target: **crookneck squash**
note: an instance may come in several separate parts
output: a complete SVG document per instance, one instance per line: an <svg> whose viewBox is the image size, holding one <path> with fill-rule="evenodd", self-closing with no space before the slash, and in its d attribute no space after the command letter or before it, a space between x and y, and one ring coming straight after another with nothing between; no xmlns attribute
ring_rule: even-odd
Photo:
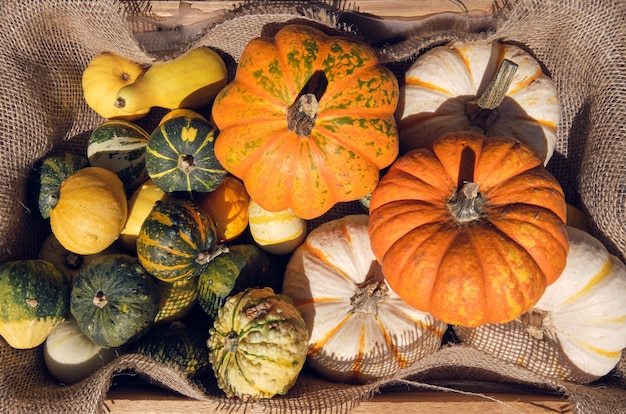
<svg viewBox="0 0 626 414"><path fill-rule="evenodd" d="M369 193L377 185L380 169L389 165L398 155L398 142L394 114L398 99L398 83L392 72L381 66L374 51L367 45L341 37L331 37L313 28L301 25L287 25L272 37L260 37L249 42L240 58L234 80L219 93L212 108L212 116L220 131L215 148L217 158L228 171L243 180L250 196L267 211L281 211L290 208L301 218L308 219L320 216L338 202L355 200Z"/></svg>
<svg viewBox="0 0 626 414"><path fill-rule="evenodd" d="M509 138L488 137L474 132L449 133L436 140L431 148L416 149L400 157L383 177L371 196L369 230L373 251L383 268L383 273L391 288L409 304L450 324L468 326L511 321L530 309L539 299L547 286L555 281L564 269L568 250L568 239L565 225L566 205L562 188L557 181L544 167L541 159L529 147Z"/></svg>
<svg viewBox="0 0 626 414"><path fill-rule="evenodd" d="M215 226L211 218L193 201L175 198L165 201L157 201L150 213L141 226L137 239L137 256L142 266L152 275L158 279L169 282L198 275L215 256L222 251L218 249Z"/></svg>
<svg viewBox="0 0 626 414"><path fill-rule="evenodd" d="M556 86L543 71L539 62L529 53L517 46L496 41L477 40L473 41L454 41L446 45L434 48L418 58L406 72L405 83L401 89L397 115L401 149L402 153L418 147L427 147L440 135L449 132L469 130L492 136L506 136L519 140L534 149L545 164L549 161L555 148L558 123L560 119L560 103Z"/></svg>
<svg viewBox="0 0 626 414"><path fill-rule="evenodd" d="M411 307L390 289L372 252L367 228L368 215L349 215L325 223L311 231L302 245L296 249L288 263L283 282L282 292L293 299L295 305L302 314L309 331L308 363L317 372L324 377L334 381L356 383L363 383L395 373L439 349L447 325L428 314Z"/></svg>
<svg viewBox="0 0 626 414"><path fill-rule="evenodd" d="M602 243L585 231L567 226L570 248L566 267L557 281L550 285L535 306L515 320L505 324L489 324L475 328L453 327L457 337L464 343L482 350L508 362L523 366L536 373L549 378L585 383L593 381L609 373L619 362L626 343L626 265L610 253Z"/></svg>

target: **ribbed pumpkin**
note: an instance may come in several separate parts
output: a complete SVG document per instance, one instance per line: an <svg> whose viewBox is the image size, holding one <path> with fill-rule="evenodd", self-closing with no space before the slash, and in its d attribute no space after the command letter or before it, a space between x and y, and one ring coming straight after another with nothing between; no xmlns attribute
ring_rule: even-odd
<svg viewBox="0 0 626 414"><path fill-rule="evenodd" d="M89 266L78 272L70 295L70 309L82 332L94 343L104 348L118 347L140 338L151 327L159 305L159 297L154 278L143 269L135 257L125 254L108 254L94 259Z"/></svg>
<svg viewBox="0 0 626 414"><path fill-rule="evenodd" d="M504 324L489 324L474 328L453 327L457 337L464 343L482 350L508 362L522 366L542 376L581 383L591 382L609 373L619 362L626 344L626 266L616 257L610 254L602 243L587 232L568 226L569 244L570 248L566 267L557 281L548 287L533 309L511 322Z"/></svg>
<svg viewBox="0 0 626 414"><path fill-rule="evenodd" d="M410 306L394 293L387 285L370 247L367 215L350 215L324 223L310 232L306 240L292 255L285 272L282 293L291 297L306 322L309 332L308 364L323 377L340 382L363 383L395 373L439 349L446 328L446 324Z"/></svg>
<svg viewBox="0 0 626 414"><path fill-rule="evenodd" d="M507 136L518 140L532 147L545 164L551 159L556 142L556 133L560 117L560 102L555 84L543 71L539 62L529 53L517 46L496 41L477 40L473 41L454 41L446 45L433 48L418 58L405 73L405 83L401 89L397 115L401 149L403 153L418 147L428 147L438 136L448 132L470 130L490 136Z"/></svg>
<svg viewBox="0 0 626 414"><path fill-rule="evenodd" d="M341 37L330 37L315 29L301 25L288 25L277 32L273 38L260 37L249 42L239 60L235 79L218 94L212 108L212 116L220 131L215 148L217 158L228 171L243 180L250 196L267 211L281 211L291 208L298 217L309 219L320 216L338 202L355 200L369 193L378 183L379 169L388 165L396 158L398 151L397 131L393 115L398 101L398 81L389 70L381 66L374 51L368 45Z"/></svg>
<svg viewBox="0 0 626 414"><path fill-rule="evenodd" d="M27 259L4 262L0 266L0 334L8 344L17 349L30 349L42 344L50 333L60 324L64 321L69 309L69 283L60 271L50 262L39 259Z"/></svg>
<svg viewBox="0 0 626 414"><path fill-rule="evenodd" d="M39 186L38 193L38 205L40 213L44 219L50 218L50 210L55 207L58 202L59 196L59 192L62 182L76 171L89 165L88 157L69 152L62 152L49 155L42 160L38 169L39 171L38 181Z"/></svg>
<svg viewBox="0 0 626 414"><path fill-rule="evenodd" d="M177 192L181 191L190 192L208 192L217 188L226 176L228 174L217 159L214 150L216 131L214 125L201 117L191 116L179 116L167 120L159 125L151 134L146 151L146 168L151 179L165 192Z"/></svg>
<svg viewBox="0 0 626 414"><path fill-rule="evenodd" d="M227 297L234 295L248 288L263 286L272 288L278 291L282 284L282 268L277 264L277 260L255 245L250 244L228 246L227 250L212 260L200 274L198 278L197 288L198 292L198 302L201 307L212 319L216 318Z"/></svg>
<svg viewBox="0 0 626 414"><path fill-rule="evenodd" d="M302 317L288 296L275 293L270 287L260 289L248 289L228 298L219 313L210 331L207 343L210 353L210 361L219 388L223 390L228 397L236 397L245 401L284 395L294 385L306 359L307 349L307 329Z"/></svg>
<svg viewBox="0 0 626 414"><path fill-rule="evenodd" d="M565 228L566 205L562 189L557 181L544 167L542 161L529 147L509 138L488 137L473 132L460 132L445 135L436 140L431 149L416 149L398 158L371 194L369 232L374 253L383 268L383 273L391 288L409 304L450 324L465 326L509 322L532 308L542 295L546 287L557 279L565 267L568 249L567 233Z"/></svg>
<svg viewBox="0 0 626 414"><path fill-rule="evenodd" d="M170 282L192 276L197 275L220 250L216 250L216 233L215 226L212 220L195 202L184 199L171 199L166 201L157 201L150 213L143 223L137 238L137 255L140 263L148 272L158 279Z"/></svg>

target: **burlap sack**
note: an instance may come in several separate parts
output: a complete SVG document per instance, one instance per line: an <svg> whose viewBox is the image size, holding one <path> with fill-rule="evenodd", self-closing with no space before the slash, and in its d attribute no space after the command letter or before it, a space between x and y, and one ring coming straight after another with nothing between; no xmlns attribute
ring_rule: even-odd
<svg viewBox="0 0 626 414"><path fill-rule="evenodd" d="M255 36L270 35L287 22L299 22L368 41L379 34L369 25L348 26L352 22L360 22L358 14L336 12L327 6L277 3L246 5L194 32L186 30L155 37L150 22L136 17L149 16L150 2L46 0L25 3L18 0L3 0L0 4L0 92L0 121L1 145L0 174L0 261L34 257L49 228L42 219L32 199L30 175L39 158L53 150L70 149L83 152L89 131L103 121L81 99L80 74L92 57L108 50L142 63L175 55L200 44L213 47L221 52L232 74L245 44ZM481 36L514 42L533 52L557 84L563 107L555 155L548 166L565 189L567 201L582 208L591 222L593 234L623 261L626 256L626 172L624 161L626 157L626 32L626 6L623 0L526 0L494 4L493 17L443 16L373 45L402 82L402 71L424 50L452 39ZM479 381L507 382L563 395L576 413L626 413L626 364L624 360L611 374L594 384L578 385L541 378L517 366L506 365L478 351L460 345L448 345L406 371L371 384L359 386L332 383L305 372L288 395L254 403L254 408L282 412L343 412L388 386L399 384L438 389L451 383ZM209 382L192 384L176 372L138 355L124 355L82 382L71 386L61 386L47 373L40 349L16 351L0 338L0 413L85 413L106 411L103 400L117 373L132 373L186 396L214 403L217 409L244 409L225 397ZM352 206L340 206L331 213L337 216L349 212ZM149 117L142 121L148 129L158 117Z"/></svg>

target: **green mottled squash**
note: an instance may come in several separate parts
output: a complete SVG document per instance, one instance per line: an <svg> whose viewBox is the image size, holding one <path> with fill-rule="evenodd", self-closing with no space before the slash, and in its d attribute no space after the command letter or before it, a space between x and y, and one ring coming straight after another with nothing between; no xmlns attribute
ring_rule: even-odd
<svg viewBox="0 0 626 414"><path fill-rule="evenodd" d="M42 160L38 169L39 173L37 180L39 185L38 196L38 205L41 216L46 219L50 217L50 210L56 206L59 198L59 193L62 182L76 171L89 165L88 157L69 152L50 154Z"/></svg>
<svg viewBox="0 0 626 414"><path fill-rule="evenodd" d="M149 178L145 166L145 153L149 135L143 128L129 121L117 119L105 121L93 130L88 140L87 155L90 165L104 168L116 173L122 182L127 193L131 193Z"/></svg>
<svg viewBox="0 0 626 414"><path fill-rule="evenodd" d="M209 350L206 344L208 337L208 330L195 325L188 325L177 320L169 324L152 328L147 334L137 341L131 349L131 352L147 356L160 363L174 368L180 371L190 378L198 377L210 371Z"/></svg>
<svg viewBox="0 0 626 414"><path fill-rule="evenodd" d="M182 116L168 119L159 125L152 133L148 142L145 159L147 172L156 185L166 192L209 192L217 188L226 177L227 173L215 156L214 147L217 132L213 124L202 118L190 116Z"/></svg>
<svg viewBox="0 0 626 414"><path fill-rule="evenodd" d="M198 277L198 302L202 309L212 318L216 318L219 310L223 305L227 297L239 293L247 288L260 287L271 287L278 292L282 284L282 268L278 264L277 260L257 246L252 244L230 245L227 250L211 261Z"/></svg>
<svg viewBox="0 0 626 414"><path fill-rule="evenodd" d="M159 306L159 297L154 278L143 269L135 257L125 254L110 254L95 258L88 267L80 270L76 276L70 298L70 309L82 332L96 344L104 348L118 347L141 337L152 325Z"/></svg>
<svg viewBox="0 0 626 414"><path fill-rule="evenodd" d="M217 239L215 226L212 220L195 202L184 199L171 199L166 201L157 201L149 215L144 221L137 237L137 255L140 263L149 273L158 279L169 282L196 275L222 250L216 249Z"/></svg>
<svg viewBox="0 0 626 414"><path fill-rule="evenodd" d="M248 289L228 298L210 330L207 345L210 351L210 362L217 380L218 387L230 398L235 397L244 400L254 400L286 394L295 383L305 361L308 347L308 331L302 316L288 296L276 293L269 287Z"/></svg>
<svg viewBox="0 0 626 414"><path fill-rule="evenodd" d="M380 169L390 165L398 155L398 136L394 117L399 95L398 82L392 72L380 64L375 51L366 44L339 36L329 36L309 26L292 24L284 27L272 37L259 37L248 43L239 60L235 78L217 95L212 108L212 117L220 131L215 146L216 157L228 171L243 181L250 197L267 211L282 211L290 208L299 217L306 219L319 217L337 203L357 200L371 192L378 183Z"/></svg>
<svg viewBox="0 0 626 414"><path fill-rule="evenodd" d="M25 259L6 262L0 265L0 334L10 346L19 349L26 349L33 348L43 343L49 334L60 324L65 320L69 307L69 283L61 272L50 262L39 259Z"/></svg>
<svg viewBox="0 0 626 414"><path fill-rule="evenodd" d="M198 275L194 275L176 280L172 282L159 280L155 278L160 298L159 310L156 315L154 321L156 323L163 323L170 322L181 319L186 316L196 304L198 295Z"/></svg>

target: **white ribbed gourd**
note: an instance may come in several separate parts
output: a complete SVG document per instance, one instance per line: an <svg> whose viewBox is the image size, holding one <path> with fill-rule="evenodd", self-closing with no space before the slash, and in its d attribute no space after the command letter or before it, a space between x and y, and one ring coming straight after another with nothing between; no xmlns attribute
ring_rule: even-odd
<svg viewBox="0 0 626 414"><path fill-rule="evenodd" d="M282 292L291 297L303 316L309 331L309 350L307 358L308 363L319 375L334 381L353 383L363 383L395 373L400 369L408 367L423 357L433 353L439 348L447 325L428 314L410 307L389 288L383 278L381 269L371 250L367 229L368 215L350 215L324 223L310 232L304 243L295 250L286 268Z"/></svg>
<svg viewBox="0 0 626 414"><path fill-rule="evenodd" d="M616 366L626 345L626 266L619 259L608 252L604 245L585 231L567 226L570 248L566 267L558 280L548 287L534 309L508 324L490 324L475 328L453 327L455 333L461 341L511 363L523 366L535 373L551 378L582 383L588 383L606 375Z"/></svg>
<svg viewBox="0 0 626 414"><path fill-rule="evenodd" d="M556 142L556 132L560 118L560 105L557 90L551 79L544 73L538 61L519 47L495 41L478 40L465 42L457 41L434 48L417 58L405 74L405 83L401 88L397 116L401 153L419 147L427 147L440 135L447 132L470 130L490 136L504 136L516 139L534 149L546 165L553 153ZM493 88L488 87L494 80L497 86ZM504 71L498 72L502 65ZM485 93L488 89L493 93Z"/></svg>

